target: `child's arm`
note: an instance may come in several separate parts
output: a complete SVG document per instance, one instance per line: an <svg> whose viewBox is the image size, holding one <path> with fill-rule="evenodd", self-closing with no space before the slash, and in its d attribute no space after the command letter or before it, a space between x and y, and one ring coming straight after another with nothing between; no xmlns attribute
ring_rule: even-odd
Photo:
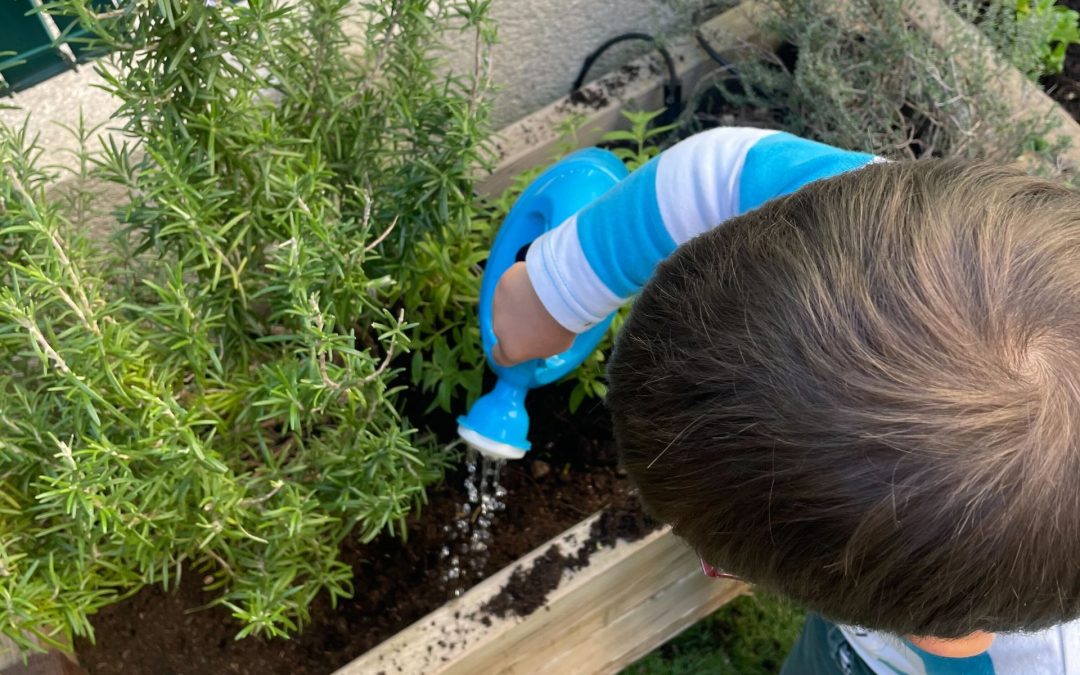
<svg viewBox="0 0 1080 675"><path fill-rule="evenodd" d="M871 155L849 152L780 132L743 128L718 128L686 139L643 166L601 198L531 244L524 266L513 266L500 281L494 303L494 329L499 341L494 357L502 364L554 354L566 348L577 333L583 332L623 304L647 282L657 264L682 243L773 198L793 192L809 182L861 167L873 160Z"/></svg>

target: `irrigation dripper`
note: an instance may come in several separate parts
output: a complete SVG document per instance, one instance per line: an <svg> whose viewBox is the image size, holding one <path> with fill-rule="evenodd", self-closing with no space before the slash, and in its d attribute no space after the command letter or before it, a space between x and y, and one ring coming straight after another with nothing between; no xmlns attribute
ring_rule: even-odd
<svg viewBox="0 0 1080 675"><path fill-rule="evenodd" d="M578 336L566 352L543 359L535 359L510 367L504 367L495 363L491 353L496 341L492 325L492 302L497 282L510 266L519 261L530 243L543 233L557 226L608 191L629 173L624 165L613 153L597 148L589 148L570 155L550 167L531 183L514 204L496 236L485 268L480 295L479 317L483 347L489 366L499 379L493 389L476 401L467 414L458 419L458 433L466 443L488 457L503 459L520 459L531 448L528 439L528 415L525 404L526 394L530 389L556 381L569 373L594 351L611 323L611 316Z"/></svg>

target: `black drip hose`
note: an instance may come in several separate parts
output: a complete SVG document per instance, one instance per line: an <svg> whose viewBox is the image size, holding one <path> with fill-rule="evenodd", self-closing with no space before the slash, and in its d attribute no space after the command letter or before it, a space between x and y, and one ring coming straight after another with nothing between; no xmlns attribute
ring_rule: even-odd
<svg viewBox="0 0 1080 675"><path fill-rule="evenodd" d="M657 120L657 124L661 125L670 123L677 119L682 112L683 107L682 96L682 85L677 74L674 61L669 51L650 34L638 32L628 32L614 37L606 41L586 57L571 89L571 96L581 88L590 69L603 53L613 46L625 41L636 40L646 41L652 43L663 58L668 74L668 78L664 88L664 102L665 112Z"/></svg>
<svg viewBox="0 0 1080 675"><path fill-rule="evenodd" d="M586 57L571 89L571 95L580 90L590 70L596 61L611 47L625 41L638 40L652 43L660 54L666 66L668 77L664 89L664 101L665 111L656 122L661 125L673 122L680 116L683 110L682 91L682 84L678 77L673 59L669 51L651 35L643 32L628 32L616 36L606 41ZM700 7L694 14L692 22L695 27L694 36L699 46L711 59L731 74L735 73L735 67L716 50L702 32L701 26L707 12L723 9L723 4L711 3Z"/></svg>
<svg viewBox="0 0 1080 675"><path fill-rule="evenodd" d="M667 68L669 83L678 83L674 62L668 50L657 42L653 36L645 33L637 32L628 32L612 38L602 44L584 60L582 67L572 86L572 91L576 91L581 88L589 71L597 59L612 46L625 41L636 40L646 41L654 44L664 60Z"/></svg>

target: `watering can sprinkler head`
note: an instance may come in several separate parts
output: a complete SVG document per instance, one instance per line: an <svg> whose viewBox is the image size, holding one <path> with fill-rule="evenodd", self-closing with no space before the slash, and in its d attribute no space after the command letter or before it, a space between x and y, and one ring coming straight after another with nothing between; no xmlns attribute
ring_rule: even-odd
<svg viewBox="0 0 1080 675"><path fill-rule="evenodd" d="M627 169L613 153L596 148L589 148L567 156L546 170L530 184L514 204L497 234L485 267L480 296L479 315L483 348L489 365L499 379L494 388L475 402L466 415L458 418L458 434L467 444L487 456L498 459L521 459L530 448L525 397L530 389L556 381L569 373L594 351L610 325L611 316L578 336L566 352L543 359L535 359L507 368L495 363L491 353L496 341L492 325L492 302L498 281L510 266L521 259L520 255L536 237L560 224L603 195L627 175Z"/></svg>
<svg viewBox="0 0 1080 675"><path fill-rule="evenodd" d="M527 389L512 385L500 379L493 390L476 401L466 416L459 418L458 434L468 445L482 454L495 459L521 459L530 448L528 439L528 416L525 406L525 397Z"/></svg>

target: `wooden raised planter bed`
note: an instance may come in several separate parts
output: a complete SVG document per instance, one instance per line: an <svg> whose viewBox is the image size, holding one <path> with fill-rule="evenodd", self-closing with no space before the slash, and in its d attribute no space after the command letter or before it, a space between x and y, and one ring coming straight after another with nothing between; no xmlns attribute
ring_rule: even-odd
<svg viewBox="0 0 1080 675"><path fill-rule="evenodd" d="M706 578L701 572L696 555L665 527L636 540L596 549L589 534L598 516L594 514L336 671L337 675L416 674L469 675L479 673L533 674L538 673L612 673L629 664L747 589L743 583ZM497 169L480 183L479 190L486 195L499 195L518 173L551 160L562 141L561 127L574 116L580 120L576 137L581 146L594 145L606 131L626 126L620 112L627 108L651 110L660 107L665 74L658 59L651 55L588 85L573 101L567 97L503 129L496 142L500 157ZM1060 121L1059 132L1080 141L1080 126L1037 87L1009 66L1000 64L996 53L979 34L936 0L912 0L907 9L911 20L939 44L959 30L985 46L985 59L1002 77L1002 90L1017 116L1049 115ZM546 555L578 556L584 553L588 561L576 569L565 569L540 608L525 616L496 617L484 606ZM778 46L776 38L763 32L764 2L749 0L709 21L702 31L721 53L747 44L772 49ZM690 92L716 65L693 43L669 45L685 92ZM1061 161L1073 168L1080 167L1079 142L1062 154ZM40 673L66 673L67 663L56 660ZM10 675L17 672L0 663L0 672Z"/></svg>

